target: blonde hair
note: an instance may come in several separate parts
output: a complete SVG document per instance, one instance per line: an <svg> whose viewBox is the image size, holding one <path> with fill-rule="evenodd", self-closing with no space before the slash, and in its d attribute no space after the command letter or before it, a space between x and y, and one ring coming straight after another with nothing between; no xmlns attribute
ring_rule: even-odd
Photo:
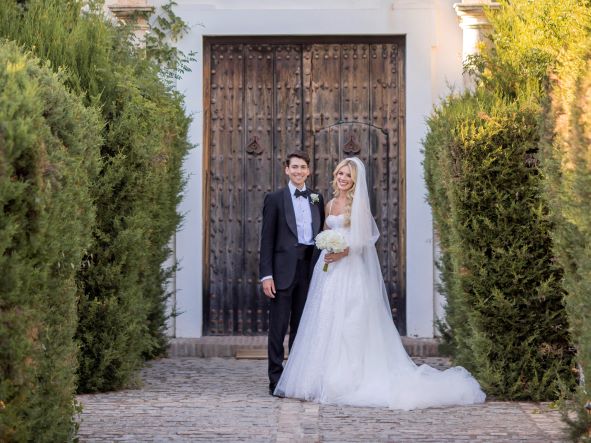
<svg viewBox="0 0 591 443"><path fill-rule="evenodd" d="M341 192L337 184L337 174L341 168L345 166L349 166L351 173L351 177L353 184L351 188L346 191L346 202L343 213L345 214L345 224L350 226L350 220L352 203L357 181L357 166L355 162L350 159L344 159L336 166L333 172L333 178L332 182L333 194L335 198L339 196Z"/></svg>

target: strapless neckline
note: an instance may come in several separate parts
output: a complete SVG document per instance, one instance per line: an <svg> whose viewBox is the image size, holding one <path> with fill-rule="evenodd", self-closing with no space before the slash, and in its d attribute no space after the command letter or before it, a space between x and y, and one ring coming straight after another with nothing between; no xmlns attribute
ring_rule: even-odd
<svg viewBox="0 0 591 443"><path fill-rule="evenodd" d="M341 229L345 227L345 214L343 214L335 215L331 214L326 217L326 222L327 226L331 229Z"/></svg>

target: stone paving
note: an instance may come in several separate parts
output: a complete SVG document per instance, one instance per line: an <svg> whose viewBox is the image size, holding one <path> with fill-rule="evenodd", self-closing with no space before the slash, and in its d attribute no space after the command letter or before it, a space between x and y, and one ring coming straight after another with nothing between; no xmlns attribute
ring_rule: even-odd
<svg viewBox="0 0 591 443"><path fill-rule="evenodd" d="M223 358L176 358L153 361L142 371L143 385L141 389L99 394L78 396L83 406L79 436L81 442L125 441L130 442L198 441L215 442L484 442L563 442L562 425L559 413L545 404L489 401L482 405L403 411L373 408L343 407L276 398L267 394L266 360L242 360ZM425 362L440 369L448 363L442 358L414 358L419 363Z"/></svg>

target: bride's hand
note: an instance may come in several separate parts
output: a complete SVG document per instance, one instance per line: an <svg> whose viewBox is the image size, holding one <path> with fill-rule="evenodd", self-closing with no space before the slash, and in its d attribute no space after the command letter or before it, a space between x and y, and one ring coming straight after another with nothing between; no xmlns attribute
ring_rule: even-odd
<svg viewBox="0 0 591 443"><path fill-rule="evenodd" d="M348 255L349 255L349 247L342 252L340 253L327 253L324 257L324 261L327 263L332 263L337 261Z"/></svg>

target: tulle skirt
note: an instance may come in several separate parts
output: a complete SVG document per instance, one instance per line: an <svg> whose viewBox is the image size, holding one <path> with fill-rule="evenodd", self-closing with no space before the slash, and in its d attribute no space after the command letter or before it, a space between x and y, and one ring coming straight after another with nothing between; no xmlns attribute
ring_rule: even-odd
<svg viewBox="0 0 591 443"><path fill-rule="evenodd" d="M485 395L476 380L462 366L440 371L427 365L417 366L407 355L392 319L378 262L368 263L367 256L352 254L330 265L326 273L322 269L324 262L322 253L315 268L297 336L275 393L279 395L330 404L383 407L407 410L422 408L481 403L485 401Z"/></svg>

